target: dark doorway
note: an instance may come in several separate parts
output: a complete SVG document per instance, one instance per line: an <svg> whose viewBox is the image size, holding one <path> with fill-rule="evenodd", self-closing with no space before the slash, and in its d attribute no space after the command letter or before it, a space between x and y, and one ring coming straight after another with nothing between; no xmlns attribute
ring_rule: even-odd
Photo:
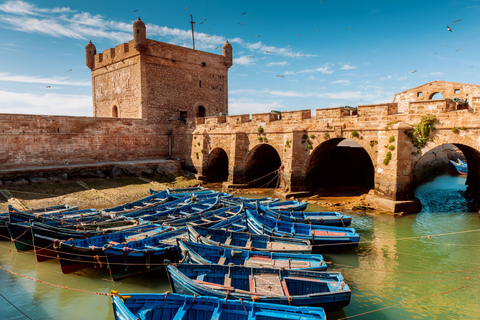
<svg viewBox="0 0 480 320"><path fill-rule="evenodd" d="M278 184L278 173L277 171L281 165L281 160L275 148L267 144L263 144L257 146L249 152L246 163L245 180L250 186L260 188L276 188Z"/></svg>
<svg viewBox="0 0 480 320"><path fill-rule="evenodd" d="M205 175L207 177L207 181L212 182L216 182L227 181L229 173L228 170L228 155L222 148L216 148L212 150L209 156L206 170Z"/></svg>
<svg viewBox="0 0 480 320"><path fill-rule="evenodd" d="M347 139L339 138L335 138L327 141L318 146L312 153L307 161L305 184L306 190L313 191L320 195L341 196L354 196L364 194L374 187L374 167L369 155L364 148L355 142Z"/></svg>
<svg viewBox="0 0 480 320"><path fill-rule="evenodd" d="M201 106L198 106L197 111L197 117L205 117L206 113L205 107Z"/></svg>

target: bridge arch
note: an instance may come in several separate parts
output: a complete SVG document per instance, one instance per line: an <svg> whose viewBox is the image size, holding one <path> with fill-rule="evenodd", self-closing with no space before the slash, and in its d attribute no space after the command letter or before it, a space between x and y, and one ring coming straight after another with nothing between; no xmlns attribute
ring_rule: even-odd
<svg viewBox="0 0 480 320"><path fill-rule="evenodd" d="M226 151L221 148L214 148L210 153L208 157L207 164L204 175L206 176L207 181L212 182L228 181L229 169L229 160Z"/></svg>
<svg viewBox="0 0 480 320"><path fill-rule="evenodd" d="M351 140L343 138L333 138L322 143L314 149L306 161L305 172L305 189L311 191L317 191L319 194L333 192L340 194L349 194L353 195L362 194L366 192L374 187L374 178L375 174L374 165L370 154L363 146Z"/></svg>
<svg viewBox="0 0 480 320"><path fill-rule="evenodd" d="M281 159L276 149L272 146L268 144L259 144L249 151L245 164L245 182L251 186L256 187L275 188L278 184L278 175L276 171L281 167Z"/></svg>
<svg viewBox="0 0 480 320"><path fill-rule="evenodd" d="M414 159L413 168L415 169L424 156L428 155L429 151L433 152L443 145L450 144L458 148L463 154L467 162L468 168L468 173L466 183L465 183L468 187L467 189L471 194L480 199L480 143L476 138L470 135L454 133L449 130L438 132L435 140L428 143L425 150ZM417 181L413 177L413 187L415 187Z"/></svg>

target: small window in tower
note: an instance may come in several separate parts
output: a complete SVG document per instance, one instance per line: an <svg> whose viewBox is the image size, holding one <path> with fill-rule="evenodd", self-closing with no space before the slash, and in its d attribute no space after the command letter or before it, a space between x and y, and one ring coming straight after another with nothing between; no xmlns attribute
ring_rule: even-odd
<svg viewBox="0 0 480 320"><path fill-rule="evenodd" d="M116 106L115 105L112 109L112 117L118 117L118 107Z"/></svg>
<svg viewBox="0 0 480 320"><path fill-rule="evenodd" d="M422 92L417 92L417 97L422 97Z"/></svg>
<svg viewBox="0 0 480 320"><path fill-rule="evenodd" d="M183 119L186 119L187 117L187 111L180 111L180 116L179 117Z"/></svg>
<svg viewBox="0 0 480 320"><path fill-rule="evenodd" d="M206 111L205 107L201 106L198 106L197 111L197 117L205 117L206 113Z"/></svg>
<svg viewBox="0 0 480 320"><path fill-rule="evenodd" d="M59 130L61 129L57 128L57 133L61 131Z"/></svg>
<svg viewBox="0 0 480 320"><path fill-rule="evenodd" d="M199 88L201 88L201 80L199 80Z"/></svg>
<svg viewBox="0 0 480 320"><path fill-rule="evenodd" d="M137 34L139 34L139 29L137 29Z"/></svg>
<svg viewBox="0 0 480 320"><path fill-rule="evenodd" d="M456 94L460 94L460 89L455 89L454 92Z"/></svg>

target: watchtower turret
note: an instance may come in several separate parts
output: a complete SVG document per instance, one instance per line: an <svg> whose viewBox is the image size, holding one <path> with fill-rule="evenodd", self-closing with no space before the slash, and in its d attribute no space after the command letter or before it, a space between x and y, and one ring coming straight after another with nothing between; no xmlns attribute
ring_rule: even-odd
<svg viewBox="0 0 480 320"><path fill-rule="evenodd" d="M138 51L143 51L145 50L147 46L146 42L146 28L145 24L141 20L139 16L138 19L134 22L133 26L133 30L134 46Z"/></svg>
<svg viewBox="0 0 480 320"><path fill-rule="evenodd" d="M227 68L229 68L231 67L233 63L232 46L227 40L223 46L222 47L222 53L224 57L224 63Z"/></svg>
<svg viewBox="0 0 480 320"><path fill-rule="evenodd" d="M96 52L96 48L92 42L91 39L90 41L86 46L85 48L86 64L90 69L93 69L94 67L94 59Z"/></svg>

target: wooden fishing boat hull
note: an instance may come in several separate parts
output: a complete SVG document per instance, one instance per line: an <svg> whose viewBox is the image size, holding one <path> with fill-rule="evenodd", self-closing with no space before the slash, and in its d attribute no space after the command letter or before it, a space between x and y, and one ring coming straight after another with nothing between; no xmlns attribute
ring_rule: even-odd
<svg viewBox="0 0 480 320"><path fill-rule="evenodd" d="M465 162L461 162L460 158L458 163L451 160L449 160L449 163L451 171L456 174L467 175L468 173L468 167L466 163Z"/></svg>
<svg viewBox="0 0 480 320"><path fill-rule="evenodd" d="M244 232L229 231L210 228L197 227L187 224L189 239L194 242L200 242L209 245L218 245L222 247L245 250L299 253L312 253L312 248L307 240L274 237L265 235L261 235Z"/></svg>
<svg viewBox="0 0 480 320"><path fill-rule="evenodd" d="M186 228L176 229L177 230L163 232L155 236L149 237L130 243L126 246L118 245L110 247L105 250L105 255L107 259L109 269L111 276L114 281L130 276L148 272L164 268L164 260L179 261L179 256L178 246L175 239L186 232Z"/></svg>
<svg viewBox="0 0 480 320"><path fill-rule="evenodd" d="M264 215L263 217L255 211L246 209L248 226L250 231L257 234L270 234L279 237L290 237L298 239L309 240L314 247L314 252L340 251L357 247L359 243L359 236L353 228L349 228L329 226L322 226L303 224L274 220Z"/></svg>
<svg viewBox="0 0 480 320"><path fill-rule="evenodd" d="M324 271L328 268L321 254L301 254L281 253L261 251L239 250L228 248L223 248L219 246L206 245L189 241L178 240L179 249L181 261L187 263L206 264L235 265L255 267L281 268L316 271Z"/></svg>
<svg viewBox="0 0 480 320"><path fill-rule="evenodd" d="M18 252L33 250L33 238L30 229L30 225L26 223L14 223L6 222L7 229L8 229L11 240L14 244Z"/></svg>
<svg viewBox="0 0 480 320"><path fill-rule="evenodd" d="M161 232L160 225L143 225L129 230L101 235L93 236L87 239L79 239L64 241L59 241L54 245L54 249L56 249L61 267L63 273L71 273L89 267L98 267L102 268L107 266L107 259L105 255L105 251L109 246L118 245L129 240L135 242L130 237L135 236L139 239L144 237L149 232Z"/></svg>
<svg viewBox="0 0 480 320"><path fill-rule="evenodd" d="M274 304L262 303L247 301L224 300L213 297L182 295L170 293L158 294L132 293L124 294L117 296L118 292L111 292L117 295L112 296L112 304L114 316L116 320L151 320L155 319L170 320L186 320L190 319L207 320L231 319L238 320L258 319L269 320L283 320L287 319L296 320L326 320L325 312L322 308L285 306Z"/></svg>
<svg viewBox="0 0 480 320"><path fill-rule="evenodd" d="M328 310L334 310L342 308L349 304L352 292L339 272L321 272L264 268L256 268L236 266L178 264L173 265L167 263L166 268L172 292L187 295L208 296L223 299L241 299L245 301L250 301L271 303L296 306L318 306Z"/></svg>
<svg viewBox="0 0 480 320"><path fill-rule="evenodd" d="M283 220L283 221L307 224L324 225L333 226L348 227L351 223L351 217L342 214L337 212L315 212L293 211L282 211L269 208L264 206L245 205L253 210L256 210L263 213L276 220Z"/></svg>
<svg viewBox="0 0 480 320"><path fill-rule="evenodd" d="M308 203L304 202L299 202L295 200L290 200L286 201L281 201L268 203L267 206L268 208L276 210L295 211L302 211L306 209L308 205Z"/></svg>

